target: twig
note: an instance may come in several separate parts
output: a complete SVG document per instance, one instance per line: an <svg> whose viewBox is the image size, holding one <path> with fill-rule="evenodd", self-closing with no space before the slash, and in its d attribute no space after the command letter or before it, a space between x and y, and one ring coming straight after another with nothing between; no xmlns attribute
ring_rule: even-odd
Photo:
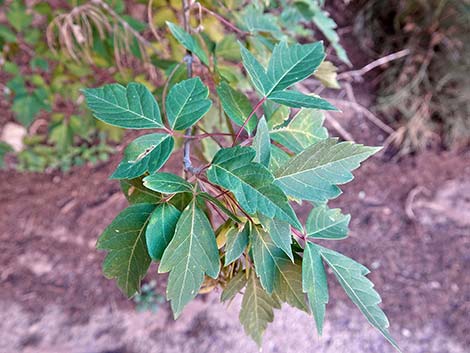
<svg viewBox="0 0 470 353"><path fill-rule="evenodd" d="M340 105L344 105L357 111L363 114L368 119L378 127L389 134L394 134L395 130L375 116L372 112L365 107L358 103L346 100L338 99L329 99L332 103Z"/></svg>
<svg viewBox="0 0 470 353"><path fill-rule="evenodd" d="M354 139L350 133L344 128L343 127L332 115L326 112L325 113L325 117L326 119L344 140L349 141L354 141Z"/></svg>
<svg viewBox="0 0 470 353"><path fill-rule="evenodd" d="M238 131L233 142L232 147L234 147L237 141L241 134L241 133L248 123L257 110L259 109L266 100L268 98L264 97L256 104L252 111L243 124Z"/></svg>
<svg viewBox="0 0 470 353"><path fill-rule="evenodd" d="M216 13L205 7L198 2L194 4L201 10L215 17L222 23L228 27L242 36L245 36L249 34L249 33L242 30L237 27L220 15Z"/></svg>
<svg viewBox="0 0 470 353"><path fill-rule="evenodd" d="M347 71L340 74L337 77L338 80L351 78L354 80L361 80L363 75L379 66L387 63L401 58L410 54L410 49L405 49L398 52L394 53L388 55L371 62L362 68L358 70Z"/></svg>

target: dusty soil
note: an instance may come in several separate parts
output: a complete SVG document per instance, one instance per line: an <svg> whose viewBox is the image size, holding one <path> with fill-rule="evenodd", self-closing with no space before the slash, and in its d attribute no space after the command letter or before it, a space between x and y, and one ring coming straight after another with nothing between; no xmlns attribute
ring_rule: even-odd
<svg viewBox="0 0 470 353"><path fill-rule="evenodd" d="M244 336L237 321L238 301L227 310L216 302L217 293L201 298L188 307L181 320L173 323L166 303L157 314L135 312L133 304L125 299L113 283L102 276L100 267L104 255L93 248L101 231L126 204L117 183L106 179L121 157L116 154L109 163L93 167L76 168L71 174L20 174L13 171L0 171L0 289L0 352L256 352L256 346ZM391 330L406 352L464 352L470 345L469 308L469 280L466 270L469 264L470 196L470 152L429 152L394 163L377 156L356 172L356 180L344 188L344 194L332 203L352 215L351 234L347 240L328 245L349 255L373 269L371 277L383 298L383 306L391 321ZM331 278L331 294L325 334L321 341L316 337L312 319L289 308L283 309L267 333L263 350L267 352L343 352L348 347L348 352L386 352L391 351L382 338L369 326ZM349 129L359 131L357 139L375 143L378 135L371 126L355 129L367 123L347 119L342 121ZM147 277L156 278L153 269Z"/></svg>

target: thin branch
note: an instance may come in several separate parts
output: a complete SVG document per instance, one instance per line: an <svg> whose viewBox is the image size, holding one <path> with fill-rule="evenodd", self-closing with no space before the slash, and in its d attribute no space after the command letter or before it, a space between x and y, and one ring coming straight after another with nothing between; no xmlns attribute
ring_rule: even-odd
<svg viewBox="0 0 470 353"><path fill-rule="evenodd" d="M268 98L264 97L255 105L255 106L252 111L243 124L238 131L233 142L232 147L234 147L236 143L242 132L252 117L255 113L262 105L266 100Z"/></svg>
<svg viewBox="0 0 470 353"><path fill-rule="evenodd" d="M393 53L373 61L362 68L358 70L347 71L340 74L337 76L337 80L350 78L355 79L361 79L363 75L379 66L383 65L387 63L401 58L410 54L410 49L405 49L398 52Z"/></svg>
<svg viewBox="0 0 470 353"><path fill-rule="evenodd" d="M250 35L249 34L249 33L240 29L234 25L229 21L222 16L216 13L205 7L198 2L194 4L201 10L215 17L222 23L235 32L242 36Z"/></svg>

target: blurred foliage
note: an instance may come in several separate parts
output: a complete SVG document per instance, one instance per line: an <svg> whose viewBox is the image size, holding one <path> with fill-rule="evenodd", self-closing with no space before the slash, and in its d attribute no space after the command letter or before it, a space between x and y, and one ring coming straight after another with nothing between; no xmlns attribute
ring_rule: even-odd
<svg viewBox="0 0 470 353"><path fill-rule="evenodd" d="M151 280L150 282L146 283L141 286L141 291L132 298L135 304L136 312L142 312L149 311L154 313L158 312L158 311L162 304L164 304L166 300L164 296L156 292L157 284L155 280Z"/></svg>
<svg viewBox="0 0 470 353"><path fill-rule="evenodd" d="M48 168L67 170L72 166L104 159L113 150L105 145L122 140L122 129L94 121L84 107L80 88L94 86L112 81L124 84L132 80L144 84L161 100L163 94L174 84L186 77L185 69L181 63L185 52L167 29L166 21L181 22L181 0L137 0L129 3L122 0L66 1L52 5L47 2L29 2L22 0L11 0L0 3L0 9L6 13L5 21L0 24L0 67L7 77L4 92L5 98L11 102L11 110L16 120L27 129L28 135L24 142L24 150L18 154L18 169L28 171L42 171ZM237 41L242 39L260 58L266 58L276 42L283 39L293 42L297 39L324 36L331 44L339 61L349 65L349 60L335 31L336 25L323 8L324 0L252 1L248 4L239 0L208 0L193 5L191 25L196 33L195 40L215 59L208 71L217 84L222 78L241 90L249 87L239 68L240 53ZM317 73L317 78L327 87L338 88L335 65L326 61ZM204 153L209 155L214 148L208 139ZM218 120L214 111L214 122L222 128L226 121ZM86 153L85 149L96 149L100 151ZM227 26L228 21L235 25Z"/></svg>
<svg viewBox="0 0 470 353"><path fill-rule="evenodd" d="M470 31L470 0L392 0L388 1L368 0L362 2L363 6L356 20L355 27L356 34L364 39L359 42L364 50L375 57L405 48L412 52L405 60L391 63L380 79L380 95L377 108L389 119L398 119L402 121L402 125L392 137L392 141L402 154L421 150L440 141L446 146L464 146L470 143L470 61L469 35Z"/></svg>

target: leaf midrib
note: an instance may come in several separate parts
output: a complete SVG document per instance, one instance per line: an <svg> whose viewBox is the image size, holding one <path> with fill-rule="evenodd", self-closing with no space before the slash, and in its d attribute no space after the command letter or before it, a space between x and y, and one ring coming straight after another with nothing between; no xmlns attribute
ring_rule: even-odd
<svg viewBox="0 0 470 353"><path fill-rule="evenodd" d="M156 121L143 115L137 113L127 108L125 108L117 104L113 103L98 96L92 93L88 92L86 93L88 94L94 97L94 98L112 106L116 107L131 114L149 121L153 123L156 127L161 127L163 126ZM128 103L127 94L127 89L126 92L126 100ZM139 101L140 103L140 98Z"/></svg>

